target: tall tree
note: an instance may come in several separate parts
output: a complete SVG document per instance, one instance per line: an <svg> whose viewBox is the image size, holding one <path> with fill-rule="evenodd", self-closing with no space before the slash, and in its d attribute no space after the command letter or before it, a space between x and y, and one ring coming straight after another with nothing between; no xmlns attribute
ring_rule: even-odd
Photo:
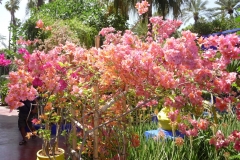
<svg viewBox="0 0 240 160"><path fill-rule="evenodd" d="M238 12L236 12L236 9L239 8L239 0L218 0L214 3L219 6L216 7L211 9L213 10L211 11L216 11L213 13L213 17L214 16L221 14L227 13L227 14L231 16L229 17L233 17L233 14Z"/></svg>
<svg viewBox="0 0 240 160"><path fill-rule="evenodd" d="M185 2L189 1L187 0L151 0L153 3L152 8L156 8L157 12L158 13L162 15L164 20L165 18L166 20L166 16L170 13L172 13L173 17L176 18L182 13L181 11L181 7L184 3Z"/></svg>
<svg viewBox="0 0 240 160"><path fill-rule="evenodd" d="M18 0L10 0L6 2L5 7L10 13L11 15L10 27L9 34L9 49L10 51L11 41L11 32L14 33L14 28L16 28L17 27L15 13L19 8L19 5L20 1ZM14 34L13 36L15 36Z"/></svg>
<svg viewBox="0 0 240 160"><path fill-rule="evenodd" d="M4 41L6 40L5 36L4 36L0 34L0 44L6 48L7 46Z"/></svg>
<svg viewBox="0 0 240 160"><path fill-rule="evenodd" d="M35 8L35 7L38 8L42 6L45 2L45 0L28 0L26 8L26 14L28 14L30 9ZM54 0L50 0L48 1L49 3L53 1Z"/></svg>
<svg viewBox="0 0 240 160"><path fill-rule="evenodd" d="M187 1L183 7L183 11L182 9L183 14L182 15L182 19L185 23L189 21L189 20L193 18L195 23L195 25L198 21L200 17L205 16L208 14L209 14L210 10L205 6L208 4L208 0L189 0L188 3Z"/></svg>
<svg viewBox="0 0 240 160"><path fill-rule="evenodd" d="M108 9L109 14L110 14L114 13L116 15L120 15L126 18L130 17L128 15L128 14L130 10L134 8L135 4L138 1L136 0L98 0L98 2L102 5L106 5Z"/></svg>
<svg viewBox="0 0 240 160"><path fill-rule="evenodd" d="M20 1L18 0L10 0L6 2L5 7L10 13L11 15L11 23L15 26L16 26L16 22L15 13L19 8L19 5Z"/></svg>

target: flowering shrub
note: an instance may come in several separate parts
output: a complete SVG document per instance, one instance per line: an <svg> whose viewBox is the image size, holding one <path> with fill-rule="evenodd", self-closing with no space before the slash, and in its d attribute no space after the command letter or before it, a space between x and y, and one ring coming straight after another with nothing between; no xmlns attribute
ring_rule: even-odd
<svg viewBox="0 0 240 160"><path fill-rule="evenodd" d="M4 53L0 54L0 66L9 66L7 65L11 64L11 60L6 59L4 54L2 54Z"/></svg>
<svg viewBox="0 0 240 160"><path fill-rule="evenodd" d="M55 46L55 48L47 52L35 50L30 55L23 49L20 51L25 53L23 58L15 61L18 66L18 70L9 74L10 81L8 94L6 100L12 110L22 105L21 101L28 99L32 100L39 95L45 98L45 114L40 116L41 120L59 123L62 115L58 114L64 109L67 110L74 109L77 113L76 117L81 122L84 132L79 135L81 142L79 146L80 154L84 152L92 153L94 138L88 135L97 129L101 132L98 143L102 156L109 154L107 145L104 142L107 129L112 132L115 127L126 131L127 119L122 118L123 116L137 108L164 100L164 106L169 107L175 107L178 113L184 115L189 114L196 115L203 112L204 107L203 102L203 90L212 94L216 97L216 102L213 107L222 110L226 110L227 106L232 103L236 103L238 100L230 95L231 89L231 85L236 79L236 73L226 71L226 66L233 60L239 58L240 49L237 46L239 42L238 36L234 34L223 36L212 36L205 39L197 37L197 34L186 31L182 31L182 37L178 38L169 37L182 23L175 20L169 20L165 21L160 17L152 17L150 20L153 25L153 36L149 37L144 41L127 29L124 33L115 31L113 27L101 29L100 34L105 37L104 45L98 49L94 47L88 50L68 42L64 45ZM178 129L188 136L193 137L197 136L199 130L207 130L209 123L207 120L202 119L198 121L190 117L186 118L190 122L190 126L180 123ZM134 134L130 138L134 147L139 145L138 135ZM132 103L128 101L127 96L130 93L137 97L138 102ZM99 125L96 125L93 114L97 111L100 116L99 121ZM203 45L207 48L211 46L216 46L216 50L209 49L204 51L199 48ZM122 120L123 124L115 122L117 118ZM221 97L222 93L223 94L229 95L226 99ZM173 122L176 119L171 113L170 116ZM138 5L144 8L148 5L144 1L144 6ZM39 20L38 28L43 27ZM114 142L118 141L112 137ZM210 144L216 144L215 141ZM211 109L212 105L207 108Z"/></svg>

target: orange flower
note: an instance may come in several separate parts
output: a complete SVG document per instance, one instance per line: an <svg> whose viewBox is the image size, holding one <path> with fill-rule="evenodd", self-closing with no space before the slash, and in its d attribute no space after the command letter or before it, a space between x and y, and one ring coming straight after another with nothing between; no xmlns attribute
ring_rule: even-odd
<svg viewBox="0 0 240 160"><path fill-rule="evenodd" d="M34 28L40 28L41 30L44 26L44 24L42 20L41 19L36 22L36 27Z"/></svg>
<svg viewBox="0 0 240 160"><path fill-rule="evenodd" d="M29 140L32 135L32 133L31 132L27 132L26 136Z"/></svg>
<svg viewBox="0 0 240 160"><path fill-rule="evenodd" d="M43 120L47 120L47 115L40 115L39 118Z"/></svg>
<svg viewBox="0 0 240 160"><path fill-rule="evenodd" d="M165 137L165 133L164 132L160 130L158 133L158 136L157 137L161 139L164 139Z"/></svg>
<svg viewBox="0 0 240 160"><path fill-rule="evenodd" d="M52 103L51 102L47 102L46 106L44 108L45 111L51 111L52 109Z"/></svg>
<svg viewBox="0 0 240 160"><path fill-rule="evenodd" d="M199 129L204 130L208 129L209 123L208 121L204 119L200 119L200 120L197 125Z"/></svg>
<svg viewBox="0 0 240 160"><path fill-rule="evenodd" d="M44 28L46 29L44 30L48 31L52 30L51 26L48 26Z"/></svg>
<svg viewBox="0 0 240 160"><path fill-rule="evenodd" d="M135 134L133 135L132 136L131 142L133 147L138 147L140 144L139 135Z"/></svg>
<svg viewBox="0 0 240 160"><path fill-rule="evenodd" d="M184 142L183 138L179 137L176 137L175 140L175 144L178 146L182 146Z"/></svg>

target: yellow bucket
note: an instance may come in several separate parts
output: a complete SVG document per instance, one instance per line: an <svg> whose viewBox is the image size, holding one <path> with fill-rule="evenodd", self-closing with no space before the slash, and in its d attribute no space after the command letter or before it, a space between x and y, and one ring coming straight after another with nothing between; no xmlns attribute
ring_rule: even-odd
<svg viewBox="0 0 240 160"><path fill-rule="evenodd" d="M172 131L172 126L170 123L170 120L168 116L169 112L174 111L175 109L171 107L163 107L161 111L158 113L157 118L158 116L158 121L160 128L164 129L162 130L167 130ZM181 121L180 120L180 114L177 118L177 122ZM176 126L173 130L176 130L177 127Z"/></svg>

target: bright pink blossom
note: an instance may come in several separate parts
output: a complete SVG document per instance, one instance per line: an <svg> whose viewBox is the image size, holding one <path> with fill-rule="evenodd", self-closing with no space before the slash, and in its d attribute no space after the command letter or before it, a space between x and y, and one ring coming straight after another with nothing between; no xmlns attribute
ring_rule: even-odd
<svg viewBox="0 0 240 160"><path fill-rule="evenodd" d="M148 7L151 5L147 3L149 2L145 1L147 0L143 0L140 4L139 2L135 4L137 5L135 7L138 11L139 15L141 15L147 12L148 11Z"/></svg>
<svg viewBox="0 0 240 160"><path fill-rule="evenodd" d="M2 54L4 53L0 54L0 66L6 66L10 64L11 64L11 60L6 59L4 54Z"/></svg>

